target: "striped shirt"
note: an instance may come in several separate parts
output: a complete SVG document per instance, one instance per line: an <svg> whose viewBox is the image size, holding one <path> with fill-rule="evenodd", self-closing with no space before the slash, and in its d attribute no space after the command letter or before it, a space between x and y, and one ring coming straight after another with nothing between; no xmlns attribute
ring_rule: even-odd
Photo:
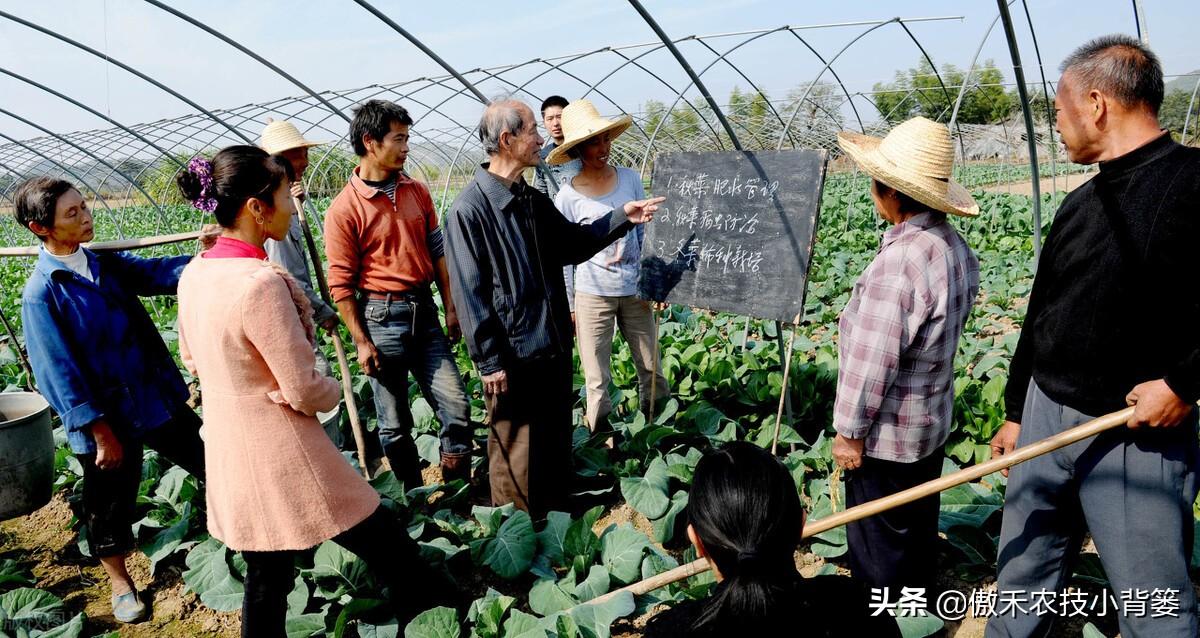
<svg viewBox="0 0 1200 638"><path fill-rule="evenodd" d="M978 260L942 213L922 213L886 231L878 254L859 279L839 322L839 366L833 427L846 438L866 439L865 455L898 462L912 462L928 456L946 441L952 424L954 359L958 343L979 286Z"/></svg>
<svg viewBox="0 0 1200 638"><path fill-rule="evenodd" d="M426 242L430 255L434 262L444 256L444 240L441 228L440 226L436 226L427 233ZM394 179L388 179L380 181L370 180L363 179L364 183L384 194L394 204L396 201L396 191L398 180Z"/></svg>

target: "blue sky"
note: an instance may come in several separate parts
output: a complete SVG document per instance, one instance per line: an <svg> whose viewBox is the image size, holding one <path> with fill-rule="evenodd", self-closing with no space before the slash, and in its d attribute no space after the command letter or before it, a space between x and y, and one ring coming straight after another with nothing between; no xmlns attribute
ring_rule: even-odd
<svg viewBox="0 0 1200 638"><path fill-rule="evenodd" d="M2 10L66 34L148 73L208 108L230 107L299 93L293 86L225 44L141 0L0 0ZM170 4L232 36L318 90L348 88L442 74L432 61L350 0L283 2L275 0L176 0ZM502 4L483 0L428 2L377 0L373 3L462 71L655 39L625 0L510 1ZM678 36L876 19L959 16L963 18L909 25L936 63L966 67L996 12L995 2L926 0L904 2L740 0L643 0L670 36ZM188 113L187 106L100 60L8 20L0 19L0 66L43 82L129 124ZM1127 0L1028 0L1048 78L1057 78L1057 65L1070 50L1090 37L1113 32L1134 33L1133 4ZM1147 31L1168 75L1200 70L1200 50L1195 41L1200 5L1196 0L1144 0ZM822 66L798 41L774 35L738 50L731 58L774 97L812 79ZM890 79L896 69L912 67L921 55L902 30L891 24L861 39L834 66L851 91L868 90L874 82ZM3 107L59 132L104 127L103 121L10 78L0 76ZM647 98L667 99L666 91L642 74L621 73L604 85L618 103L635 105ZM800 33L818 50L829 57L866 28L857 26L805 30ZM1028 77L1036 78L1036 59L1020 2L1012 7ZM998 26L985 44L981 59L993 58L1013 78L1002 31ZM733 85L747 86L733 74L715 69L705 80L722 101ZM648 56L646 64L672 82L684 82L682 73L668 56ZM540 93L558 92L570 97L582 87L560 76L533 86ZM20 138L37 135L36 130L0 115L0 133ZM693 64L703 68L713 56L693 43L681 47ZM602 64L577 66L580 75L602 74ZM467 103L456 107L464 111L479 108Z"/></svg>

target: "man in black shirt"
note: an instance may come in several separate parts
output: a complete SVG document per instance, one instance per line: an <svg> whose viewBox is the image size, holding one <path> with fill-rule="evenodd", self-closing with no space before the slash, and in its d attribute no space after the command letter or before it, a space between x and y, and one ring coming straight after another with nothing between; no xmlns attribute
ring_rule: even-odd
<svg viewBox="0 0 1200 638"><path fill-rule="evenodd" d="M572 326L562 273L563 266L582 263L627 232L635 225L650 221L664 197L633 201L590 223L577 225L565 219L548 197L524 183L523 171L538 164L541 141L531 108L513 99L498 99L487 106L480 123L480 140L489 157L454 201L445 221L451 287L469 352L481 375L489 417L489 475L493 506L511 503L539 518L552 509L565 509L572 475Z"/></svg>
<svg viewBox="0 0 1200 638"><path fill-rule="evenodd" d="M990 444L996 457L1127 405L1136 406L1127 426L1013 467L1007 490L1000 541L997 616L988 624L987 637L1045 635L1053 617L1030 608L1032 591L1063 592L1086 528L1090 531L1118 602L1117 616L1122 636L1199 636L1194 592L1188 574L1200 453L1194 404L1200 396L1200 176L1200 149L1182 147L1160 128L1157 113L1163 97L1162 69L1154 53L1129 36L1107 36L1085 44L1065 60L1056 98L1057 127L1072 162L1099 165L1099 174L1064 199L1042 253L1006 393L1007 421ZM1001 607L1023 594L1026 603Z"/></svg>

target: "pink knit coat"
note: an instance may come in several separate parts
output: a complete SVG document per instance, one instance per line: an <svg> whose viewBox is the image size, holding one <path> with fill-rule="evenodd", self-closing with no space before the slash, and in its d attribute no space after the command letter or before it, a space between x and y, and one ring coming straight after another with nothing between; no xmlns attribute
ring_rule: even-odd
<svg viewBox="0 0 1200 638"><path fill-rule="evenodd" d="M196 258L184 270L178 288L178 325L180 354L187 369L200 380L203 407L208 525L209 533L236 551L298 550L312 547L358 524L379 506L379 496L346 461L325 434L314 414L335 408L341 393L336 380L318 375L314 370L312 308L288 273L268 262L250 258Z"/></svg>

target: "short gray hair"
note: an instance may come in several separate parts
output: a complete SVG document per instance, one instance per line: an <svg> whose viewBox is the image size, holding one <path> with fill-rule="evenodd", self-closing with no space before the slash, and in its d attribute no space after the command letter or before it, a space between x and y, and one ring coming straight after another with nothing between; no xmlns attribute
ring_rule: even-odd
<svg viewBox="0 0 1200 638"><path fill-rule="evenodd" d="M523 132L525 123L519 108L523 103L509 96L500 96L489 102L484 111L479 124L479 136L485 152L490 156L498 154L500 150L499 146L501 134L507 132L513 135L518 135Z"/></svg>
<svg viewBox="0 0 1200 638"><path fill-rule="evenodd" d="M1164 97L1164 85L1162 67L1156 55L1136 38L1122 34L1100 36L1084 44L1068 56L1059 68L1062 73L1070 72L1082 91L1098 90L1129 107L1144 104L1157 114Z"/></svg>

